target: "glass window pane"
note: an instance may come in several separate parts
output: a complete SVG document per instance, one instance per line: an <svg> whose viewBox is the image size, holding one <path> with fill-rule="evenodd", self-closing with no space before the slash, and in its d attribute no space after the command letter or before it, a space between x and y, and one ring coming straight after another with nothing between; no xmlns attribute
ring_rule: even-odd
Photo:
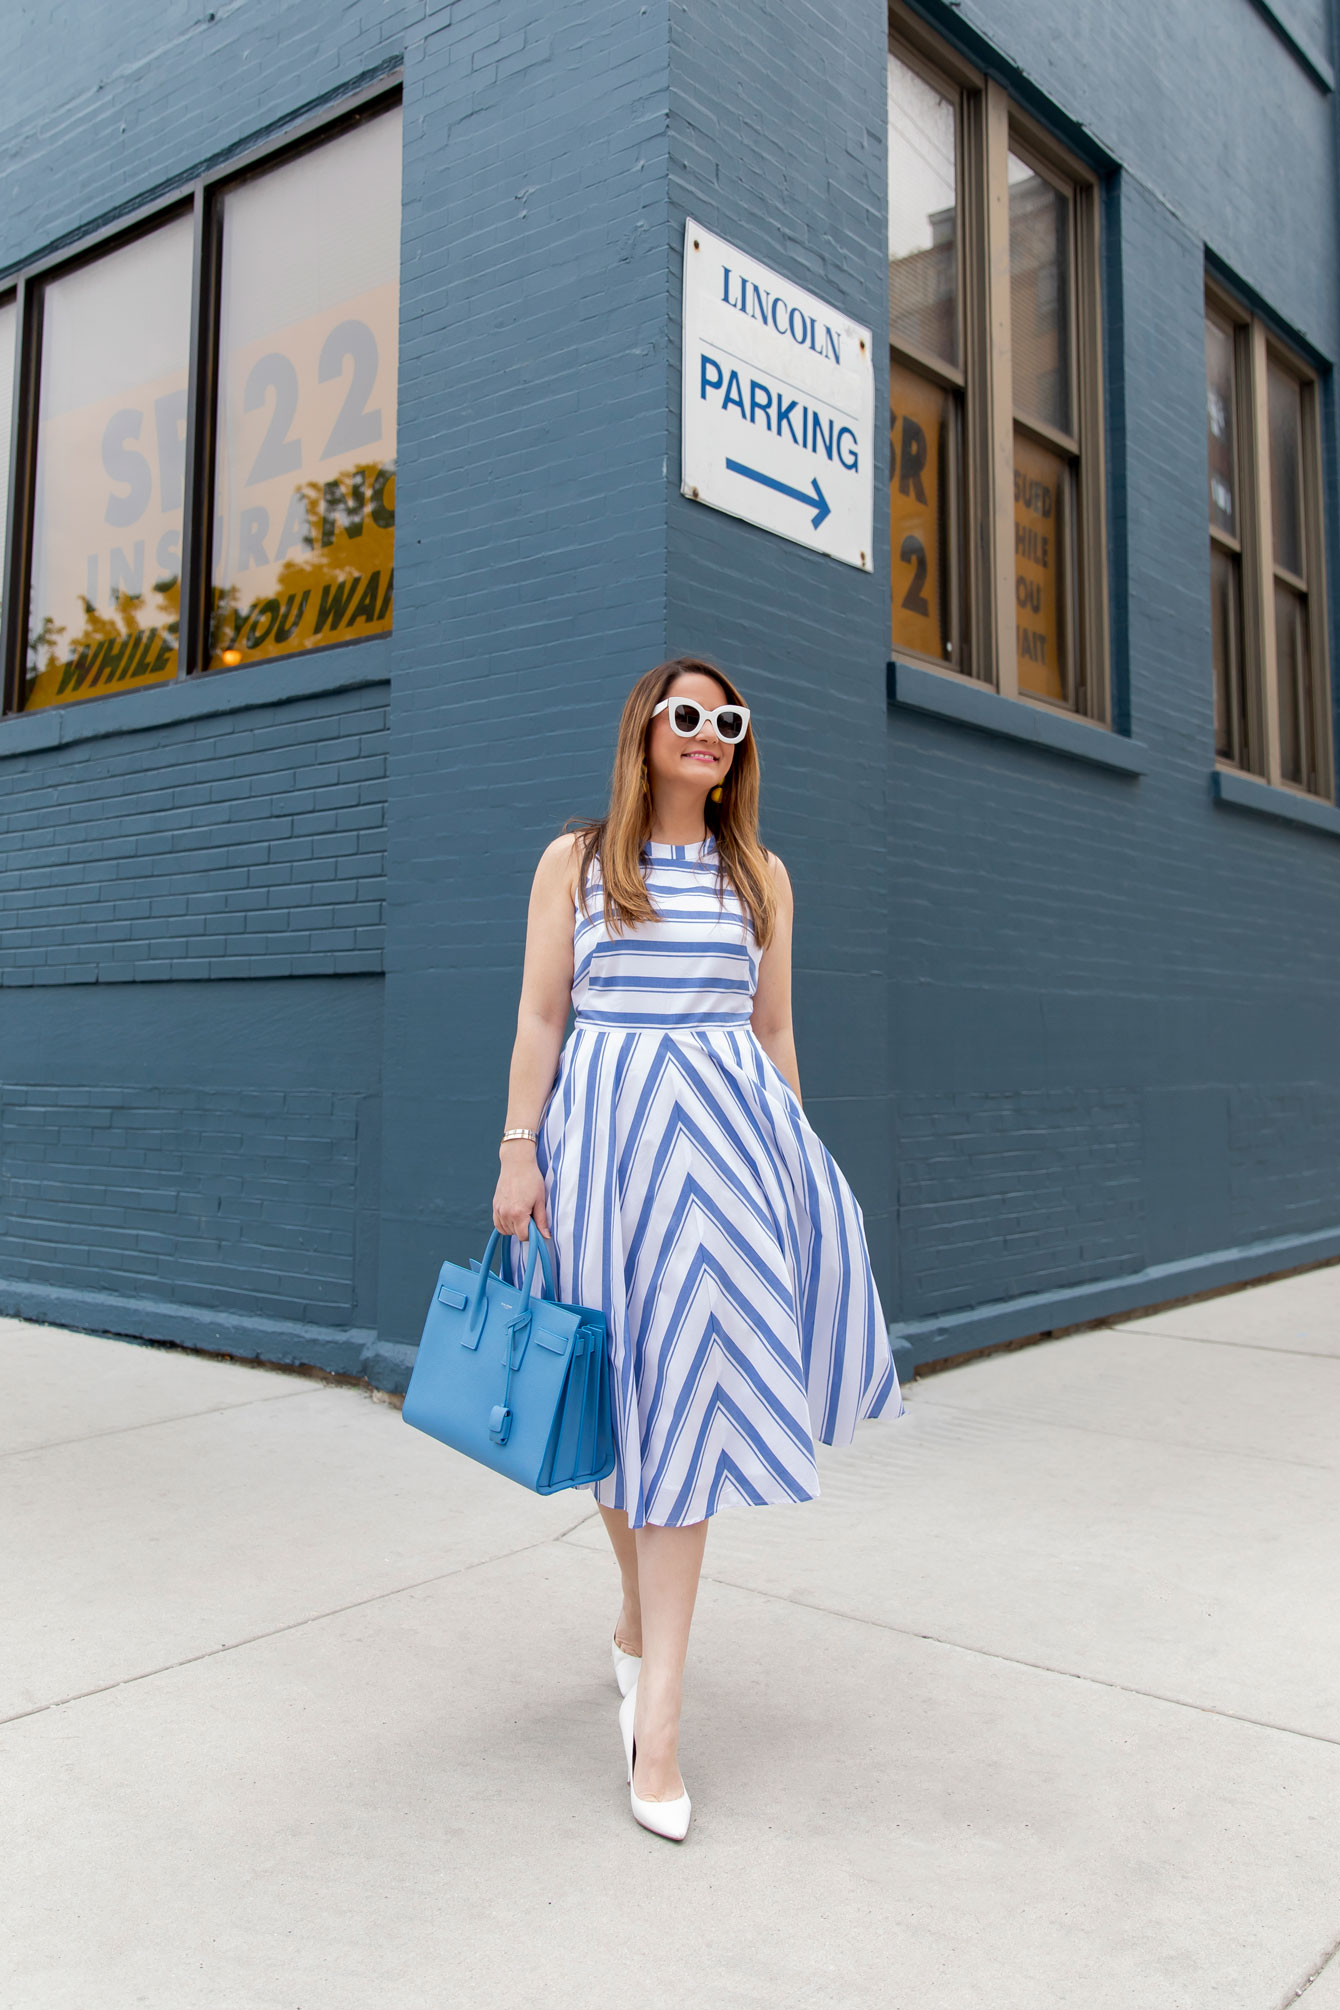
<svg viewBox="0 0 1340 2010"><path fill-rule="evenodd" d="M7 518L17 315L15 303L11 302L0 307L0 600L3 594L3 561L6 543L8 522Z"/></svg>
<svg viewBox="0 0 1340 2010"><path fill-rule="evenodd" d="M890 449L890 502L894 646L966 670L968 666L962 642L960 435L956 394L894 364L891 380Z"/></svg>
<svg viewBox="0 0 1340 2010"><path fill-rule="evenodd" d="M24 704L32 709L169 679L176 675L192 254L192 222L185 216L46 286L43 301L37 458Z"/></svg>
<svg viewBox="0 0 1340 2010"><path fill-rule="evenodd" d="M1272 362L1268 368L1268 398L1272 526L1274 563L1301 578L1305 575L1301 480L1301 428L1300 387L1297 380Z"/></svg>
<svg viewBox="0 0 1340 2010"><path fill-rule="evenodd" d="M891 53L888 76L889 273L891 341L908 343L950 364L958 362L957 177L955 103Z"/></svg>
<svg viewBox="0 0 1340 2010"><path fill-rule="evenodd" d="M1021 690L1062 703L1072 700L1068 638L1070 541L1068 525L1069 497L1068 463L1016 429L1014 445L1015 540L1018 683Z"/></svg>
<svg viewBox="0 0 1340 2010"><path fill-rule="evenodd" d="M368 637L391 628L393 587L401 127L399 110L379 116L229 193L224 198L210 668Z"/></svg>
<svg viewBox="0 0 1340 2010"><path fill-rule="evenodd" d="M1237 514L1235 345L1233 331L1211 318L1206 318L1207 410L1210 519L1212 526L1236 538L1240 535Z"/></svg>
<svg viewBox="0 0 1340 2010"><path fill-rule="evenodd" d="M1314 751L1315 742L1306 600L1287 586L1275 586L1275 626L1281 772L1284 779L1308 790L1316 787Z"/></svg>
<svg viewBox="0 0 1340 2010"><path fill-rule="evenodd" d="M1212 629L1215 702L1215 743L1218 756L1242 766L1246 764L1245 694L1242 667L1241 584L1240 563L1236 555L1211 546Z"/></svg>
<svg viewBox="0 0 1340 2010"><path fill-rule="evenodd" d="M1014 403L1017 411L1068 433L1071 429L1070 354L1069 198L1011 152L1008 164L1011 278L1011 335Z"/></svg>

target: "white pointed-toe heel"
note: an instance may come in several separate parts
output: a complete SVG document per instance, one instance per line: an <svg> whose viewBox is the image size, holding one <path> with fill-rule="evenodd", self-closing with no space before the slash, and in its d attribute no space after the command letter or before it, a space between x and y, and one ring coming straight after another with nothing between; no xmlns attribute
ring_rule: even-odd
<svg viewBox="0 0 1340 2010"><path fill-rule="evenodd" d="M641 1657L629 1654L618 1647L617 1640L612 1637L611 1642L612 1661L615 1677L621 1696L626 1696L636 1683L641 1665Z"/></svg>
<svg viewBox="0 0 1340 2010"><path fill-rule="evenodd" d="M636 1793L632 1785L635 1754L635 1745L633 1728L636 1702L636 1684L624 1697L620 1707L619 1718L625 1752L631 1811L636 1821L645 1828L667 1839L679 1842L687 1835L691 1814L691 1802L687 1791L672 1801L642 1799Z"/></svg>

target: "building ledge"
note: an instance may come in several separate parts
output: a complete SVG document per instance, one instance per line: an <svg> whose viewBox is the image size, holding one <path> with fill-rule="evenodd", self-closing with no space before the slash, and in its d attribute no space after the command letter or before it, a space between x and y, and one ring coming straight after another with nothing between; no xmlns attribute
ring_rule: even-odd
<svg viewBox="0 0 1340 2010"><path fill-rule="evenodd" d="M1327 56L1313 44L1309 35L1290 18L1294 11L1293 7L1280 4L1280 0L1252 0L1253 5L1308 77L1324 94L1332 94L1335 89L1335 70Z"/></svg>
<svg viewBox="0 0 1340 2010"><path fill-rule="evenodd" d="M1215 769L1211 779L1213 796L1217 802L1289 823L1340 837L1340 809L1329 803L1274 786L1232 770Z"/></svg>
<svg viewBox="0 0 1340 2010"><path fill-rule="evenodd" d="M138 691L112 691L101 697L0 719L0 759L30 754L74 742L161 728L184 721L388 682L390 671L390 638L381 637L178 680Z"/></svg>
<svg viewBox="0 0 1340 2010"><path fill-rule="evenodd" d="M1335 1262L1340 1256L1340 1225L1324 1229L1272 1238L1146 1267L1140 1271L889 1325L889 1335L900 1377L923 1366L990 1349L1162 1311L1185 1300Z"/></svg>
<svg viewBox="0 0 1340 2010"><path fill-rule="evenodd" d="M407 1356L412 1367L413 1351L380 1343L371 1328L329 1326L186 1306L174 1302L0 1277L0 1315L126 1340L175 1345L241 1359L315 1368L327 1373L366 1378L378 1386L403 1386L409 1376L400 1357Z"/></svg>
<svg viewBox="0 0 1340 2010"><path fill-rule="evenodd" d="M1148 753L1142 745L1088 721L1048 710L1024 700L1006 698L981 683L950 673L941 673L893 660L888 666L888 703L929 714L982 732L1019 741L1133 777L1147 771Z"/></svg>

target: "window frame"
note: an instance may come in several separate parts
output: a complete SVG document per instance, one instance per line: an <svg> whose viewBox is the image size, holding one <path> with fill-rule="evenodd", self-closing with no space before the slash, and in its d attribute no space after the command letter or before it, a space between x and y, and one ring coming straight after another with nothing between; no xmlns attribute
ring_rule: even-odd
<svg viewBox="0 0 1340 2010"><path fill-rule="evenodd" d="M1226 313L1207 287L1205 307L1207 326L1212 323L1228 338L1233 354L1233 410L1235 507L1238 529L1236 538L1214 522L1207 497L1211 554L1217 551L1236 561L1238 582L1238 640L1241 692L1232 696L1240 705L1240 715L1230 722L1231 737L1241 741L1241 760L1219 755L1216 741L1215 765L1250 774L1258 774L1263 723L1260 714L1260 683L1248 669L1248 632L1257 617L1252 602L1255 543L1255 510L1247 498L1255 492L1253 420L1246 388L1251 370L1247 324Z"/></svg>
<svg viewBox="0 0 1340 2010"><path fill-rule="evenodd" d="M0 277L0 304L17 303L16 355L9 469L9 520L0 565L4 598L0 610L0 721L23 716L34 498L38 443L43 300L46 286L189 213L193 227L178 660L175 676L152 688L171 688L184 680L229 674L234 665L207 666L217 417L217 371L223 199L229 190L403 103L403 75L398 67L317 112L311 113L97 230ZM123 694L125 687L108 687L78 700L80 707ZM353 647L383 638L371 636L324 647Z"/></svg>
<svg viewBox="0 0 1340 2010"><path fill-rule="evenodd" d="M1251 777L1311 801L1334 802L1335 781L1332 724L1332 669L1327 602L1321 383L1317 370L1210 273L1205 281L1205 314L1231 333L1234 348L1238 460L1243 676L1247 740L1243 760L1235 761L1215 750L1214 768ZM1289 590L1306 595L1315 767L1313 788L1283 776L1275 615L1275 587L1280 577ZM1300 391L1300 500L1307 577L1302 581L1275 563L1270 461L1268 372L1272 364L1294 379ZM1232 543L1210 524L1210 545L1230 549Z"/></svg>
<svg viewBox="0 0 1340 2010"><path fill-rule="evenodd" d="M1101 271L1101 179L1024 111L995 80L973 67L895 0L889 19L888 51L954 103L958 146L958 242L963 431L963 628L969 642L967 671L892 642L893 655L952 679L984 683L1002 696L1110 729L1112 719L1108 595ZM1073 437L1015 412L1012 377L1008 157L1012 151L1069 197L1069 333L1071 348ZM1015 424L1073 467L1074 555L1065 613L1071 640L1072 702L1065 703L1020 688L1017 656L1013 440ZM889 332L890 370L899 361L937 384L950 385L955 373Z"/></svg>

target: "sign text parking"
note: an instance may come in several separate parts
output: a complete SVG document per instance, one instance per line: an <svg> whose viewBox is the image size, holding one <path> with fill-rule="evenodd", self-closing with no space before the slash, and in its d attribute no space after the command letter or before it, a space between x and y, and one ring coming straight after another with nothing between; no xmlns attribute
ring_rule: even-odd
<svg viewBox="0 0 1340 2010"><path fill-rule="evenodd" d="M873 376L870 332L689 219L685 236L682 490L690 497L865 570L871 570Z"/></svg>

